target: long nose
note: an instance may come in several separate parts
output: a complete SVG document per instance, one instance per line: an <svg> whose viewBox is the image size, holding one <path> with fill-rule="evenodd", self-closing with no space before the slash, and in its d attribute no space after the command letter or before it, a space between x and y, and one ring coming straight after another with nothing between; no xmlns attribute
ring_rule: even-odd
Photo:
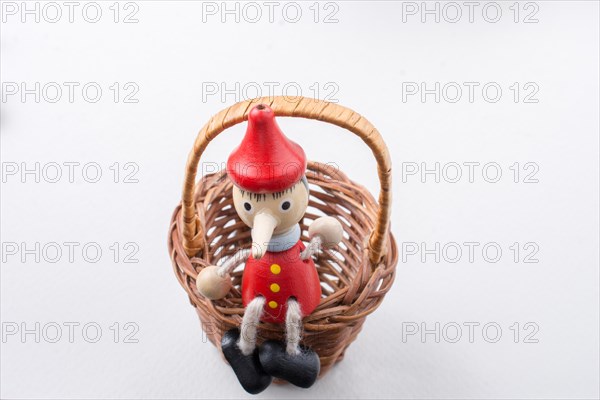
<svg viewBox="0 0 600 400"><path fill-rule="evenodd" d="M253 243L252 246L252 254L253 258L258 260L263 256L267 249L268 242L269 242L278 223L277 219L268 211L264 210L255 216L253 226L251 233Z"/></svg>

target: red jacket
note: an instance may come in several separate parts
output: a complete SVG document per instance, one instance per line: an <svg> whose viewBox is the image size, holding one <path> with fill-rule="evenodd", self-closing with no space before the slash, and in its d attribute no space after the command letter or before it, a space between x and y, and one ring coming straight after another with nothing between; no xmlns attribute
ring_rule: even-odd
<svg viewBox="0 0 600 400"><path fill-rule="evenodd" d="M256 296L261 295L266 299L263 315L261 319L263 322L284 323L287 310L287 300L291 297L297 298L303 316L309 315L318 305L321 297L321 286L316 268L311 258L303 261L300 257L300 253L306 247L299 240L294 246L287 250L280 252L266 252L260 260L256 260L250 256L246 263L242 281L242 299L244 306L251 302Z"/></svg>

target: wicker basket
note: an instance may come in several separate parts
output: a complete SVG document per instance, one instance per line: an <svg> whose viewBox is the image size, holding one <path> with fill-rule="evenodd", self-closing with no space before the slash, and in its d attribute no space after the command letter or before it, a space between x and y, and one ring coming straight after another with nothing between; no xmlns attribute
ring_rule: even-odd
<svg viewBox="0 0 600 400"><path fill-rule="evenodd" d="M323 215L335 216L342 224L345 230L343 242L333 250L326 250L319 255L316 264L323 290L321 302L313 313L305 317L302 343L316 351L321 360L321 376L336 362L342 359L346 348L357 336L367 316L378 307L393 283L397 261L397 251L394 239L389 230L389 220L391 200L391 163L387 148L378 131L362 116L340 105L308 98L269 97L237 103L212 117L199 133L187 161L182 202L174 211L169 232L169 250L177 278L187 293L200 318L204 331L211 342L219 347L223 333L241 324L244 309L242 305L240 285L243 269L239 268L232 273L233 288L224 299L216 301L207 300L196 291L195 280L199 272L207 266L216 264L236 253L239 249L251 247L250 231L238 217L232 203L232 184L225 172L204 176L196 183L197 168L202 154L210 141L226 129L247 120L249 110L256 104L269 104L277 116L301 117L328 122L347 129L361 138L370 148L376 159L381 190L378 203L364 187L350 180L342 173L323 164L309 161L307 175L311 191L308 210L301 224L303 241L308 242L307 227L311 221ZM283 338L283 327L275 324L260 323L258 341Z"/></svg>

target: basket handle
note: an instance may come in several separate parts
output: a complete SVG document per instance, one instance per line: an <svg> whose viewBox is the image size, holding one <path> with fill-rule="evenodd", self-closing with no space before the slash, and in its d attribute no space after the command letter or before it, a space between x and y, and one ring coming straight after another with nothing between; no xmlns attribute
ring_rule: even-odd
<svg viewBox="0 0 600 400"><path fill-rule="evenodd" d="M269 104L276 116L297 117L317 120L327 122L346 129L360 137L370 148L377 162L378 175L380 183L380 190L378 202L379 206L376 225L369 239L369 258L373 266L377 265L381 260L384 254L386 236L389 225L391 198L391 161L387 147L377 129L366 119L352 110L337 104L311 98L278 96L258 98L237 103L213 116L205 126L201 129L189 154L187 161L182 197L183 239L183 246L188 256L193 258L204 246L204 239L199 218L196 214L194 198L194 189L198 165L202 155L210 141L226 129L247 120L252 106L256 104Z"/></svg>

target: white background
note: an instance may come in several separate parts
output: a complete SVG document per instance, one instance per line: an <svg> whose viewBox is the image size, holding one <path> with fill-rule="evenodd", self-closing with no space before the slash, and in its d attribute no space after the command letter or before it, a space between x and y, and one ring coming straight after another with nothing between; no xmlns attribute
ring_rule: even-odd
<svg viewBox="0 0 600 400"><path fill-rule="evenodd" d="M259 398L599 398L598 330L598 46L598 3L593 1L521 3L516 24L513 2L499 3L502 13L498 23L487 22L482 13L485 2L479 3L469 23L468 7L459 2L463 18L451 24L456 11L438 4L446 12L436 24L434 15L410 15L411 5L398 2L338 2L331 6L320 3L317 23L312 2L301 3L302 15L295 24L293 10L282 16L283 2L277 6L273 23L261 1L262 20L252 24L253 10L236 16L204 13L201 3L138 0L137 23L121 22L134 9L121 3L118 24L110 2L99 2L103 17L95 24L82 18L83 1L75 11L73 24L68 21L68 8L59 2L64 16L56 23L4 12L1 30L1 77L3 85L78 82L71 104L66 86L59 101L50 103L54 91L40 97L3 94L1 106L2 216L1 318L4 335L1 345L1 397L6 398L238 398L247 396L215 348L203 339L196 315L174 276L165 241L171 214L179 200L186 157L199 128L216 112L248 95L254 97L258 85L267 96L269 82L277 82L276 95L284 87L300 87L304 96L327 97L362 113L378 127L390 147L394 165L393 230L400 245L461 243L462 257L452 264L453 253L425 256L405 253L398 266L396 282L380 308L371 316L343 361L308 391L288 386L270 386ZM375 165L366 146L345 131L311 121L280 120L286 134L303 145L310 159L334 162L353 179L377 192ZM6 175L12 166L34 168L36 161L42 167L79 161L72 184L64 165L59 183L50 183L55 171L36 182L34 175ZM436 102L433 95L404 97L407 82L425 83L429 89L456 81L463 89L463 98L452 104L453 91ZM221 163L241 138L244 129L241 125L219 137L208 149L204 162ZM79 242L71 263L65 246L58 262L20 253L36 244ZM432 168L448 166L438 184L433 175L401 175L415 163ZM100 245L103 257L96 264L83 259L80 248L89 242ZM96 162L104 174L98 183L87 183L80 166ZM81 87L92 81L104 89L96 104L82 98ZM81 329L87 322L102 327L102 338L90 344ZM481 87L491 81L503 90L497 103L483 97ZM481 255L486 242L502 248L502 257L493 264ZM496 174L481 175L483 164L496 162L503 174L497 183L486 182ZM127 242L138 244L137 263L123 263ZM124 183L125 163L137 164L136 183ZM128 81L140 87L133 104L123 102ZM139 343L125 343L127 321L140 328L133 337ZM471 184L464 162L480 162ZM461 180L451 184L455 171L450 163L463 165ZM463 82L478 82L472 103ZM479 242L471 263L464 242ZM536 183L524 183L525 174L537 166ZM66 322L80 323L70 344ZM537 246L536 263L524 263L524 257ZM109 87L117 81L121 89L117 104ZM206 92L211 85L224 86L230 94ZM117 242L122 249L116 262L109 246ZM62 336L53 344L55 323L62 326ZM421 337L421 328L435 331L438 322L439 344L433 332ZM117 161L121 171L117 184L111 166ZM517 81L521 94L516 103L511 85ZM516 263L511 246L517 241L521 249ZM466 324L477 323L471 343ZM518 184L510 166L519 162ZM493 326L503 329L496 343L489 343L496 335ZM20 252L5 251L11 242L17 244ZM456 323L463 334L453 343ZM531 12L538 23L522 22ZM322 22L333 11L336 23ZM494 8L488 8L486 18L495 19ZM522 96L539 89L527 103ZM119 338L114 338L114 323L119 323ZM419 333L406 335L416 325Z"/></svg>

